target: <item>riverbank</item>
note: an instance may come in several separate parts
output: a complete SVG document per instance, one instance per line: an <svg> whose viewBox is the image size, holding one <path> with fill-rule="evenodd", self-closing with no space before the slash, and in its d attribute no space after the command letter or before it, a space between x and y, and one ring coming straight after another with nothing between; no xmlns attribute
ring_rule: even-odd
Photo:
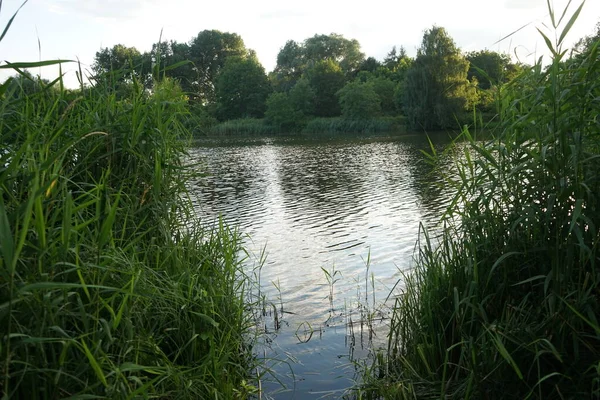
<svg viewBox="0 0 600 400"><path fill-rule="evenodd" d="M109 85L102 84L73 91L64 90L60 79L48 83L22 75L2 86L0 148L0 358L3 370L0 387L3 398L120 398L145 397L189 399L208 398L245 398L255 390L249 374L255 360L251 354L253 322L248 314L250 281L241 267L239 235L222 224L207 229L196 219L185 185L197 173L184 165L190 136L181 122L188 103L177 85L168 79L156 82L151 95L136 86L128 95L117 97Z"/></svg>
<svg viewBox="0 0 600 400"><path fill-rule="evenodd" d="M313 118L306 121L296 130L286 130L271 124L265 119L260 119L250 118L226 121L215 125L205 130L205 135L210 137L229 136L276 136L280 135L291 136L304 136L328 134L380 134L403 133L407 132L406 125L404 117L384 117L368 119L347 119L340 117L333 117L331 118Z"/></svg>
<svg viewBox="0 0 600 400"><path fill-rule="evenodd" d="M598 225L600 221L600 165L597 116L600 112L598 82L600 67L600 42L591 43L585 51L569 59L561 49L564 31L551 49L555 57L546 69L539 64L524 73L502 91L501 128L485 143L475 140L467 129L462 133L467 142L451 146L443 153L431 152L432 166L442 157L454 159L454 168L436 168L435 174L443 178L445 186L456 188L456 193L446 212L445 229L439 237L430 237L425 229L421 232L414 271L404 277L405 288L396 301L392 317L387 351L380 353L373 364L364 371L362 384L356 387L357 398L432 399L591 399L600 397L600 301L600 271L598 267Z"/></svg>

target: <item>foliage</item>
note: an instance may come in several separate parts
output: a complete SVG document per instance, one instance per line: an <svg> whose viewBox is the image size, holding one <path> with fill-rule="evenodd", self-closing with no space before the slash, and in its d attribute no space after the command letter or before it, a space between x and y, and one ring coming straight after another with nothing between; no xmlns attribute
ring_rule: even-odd
<svg viewBox="0 0 600 400"><path fill-rule="evenodd" d="M350 76L358 69L364 58L364 54L360 50L360 45L358 41L354 39L350 40L345 38L341 35L333 33L329 35L316 35L305 40L304 45L304 51L306 60L315 63L320 61L333 60L338 64L346 76Z"/></svg>
<svg viewBox="0 0 600 400"><path fill-rule="evenodd" d="M305 60L304 47L293 40L289 40L279 52L277 56L277 63L275 68L270 77L273 87L275 91L289 91L296 83L300 78L305 69Z"/></svg>
<svg viewBox="0 0 600 400"><path fill-rule="evenodd" d="M410 129L442 129L456 126L457 118L461 118L462 114L473 105L476 99L475 89L467 79L469 64L460 53L454 42L443 28L435 26L425 32L421 46L418 50L417 58L407 73L403 88L404 99L403 104L403 110L407 114Z"/></svg>
<svg viewBox="0 0 600 400"><path fill-rule="evenodd" d="M413 61L407 54L405 49L401 46L399 50L394 46L384 59L382 65L384 69L378 70L379 75L384 75L395 82L403 82L405 77L406 73L412 65Z"/></svg>
<svg viewBox="0 0 600 400"><path fill-rule="evenodd" d="M318 62L306 72L307 79L315 92L315 116L328 117L341 115L336 94L344 85L345 79L344 74L340 66L334 60L329 59Z"/></svg>
<svg viewBox="0 0 600 400"><path fill-rule="evenodd" d="M261 136L275 135L281 133L279 129L275 126L268 124L265 119L245 118L244 119L228 120L212 127L210 131L210 135L221 136L246 136L250 135Z"/></svg>
<svg viewBox="0 0 600 400"><path fill-rule="evenodd" d="M378 61L373 57L369 57L363 61L360 65L358 71L372 72L373 73L379 69L380 67L381 69L381 63Z"/></svg>
<svg viewBox="0 0 600 400"><path fill-rule="evenodd" d="M284 132L289 132L298 130L301 127L305 117L301 111L295 108L289 94L282 92L277 92L271 94L267 100L267 110L265 114L266 122Z"/></svg>
<svg viewBox="0 0 600 400"><path fill-rule="evenodd" d="M266 100L271 91L270 84L263 68L255 57L230 57L225 64L223 69L217 78L215 85L215 89L218 106L217 115L222 120L251 117L259 118L263 116L266 109Z"/></svg>
<svg viewBox="0 0 600 400"><path fill-rule="evenodd" d="M600 70L600 43L593 44L589 54L574 64L563 62L562 40L581 11L579 7L565 23L555 42L545 37L554 58L545 72L540 64L505 87L501 101L502 129L496 132L491 140L482 142L465 130L463 137L467 142L457 142L443 155L432 154L432 162L443 156L454 156L455 170L435 172L445 177L445 184L456 188L456 195L446 214L446 225L437 239L424 232L419 246L416 269L407 277L405 293L397 299L392 318L387 354L380 356L366 378L360 397L482 399L590 399L600 397L600 328L598 224L600 220L600 129L598 125L600 82L588 77ZM553 27L557 27L554 10L549 8Z"/></svg>
<svg viewBox="0 0 600 400"><path fill-rule="evenodd" d="M314 115L315 111L316 92L310 85L310 84L306 78L301 78L290 91L289 94L290 99L295 109L301 112L307 116Z"/></svg>
<svg viewBox="0 0 600 400"><path fill-rule="evenodd" d="M381 110L380 99L376 92L372 83L368 82L364 83L359 81L354 81L347 84L341 89L337 93L343 117L347 119L370 119L380 114Z"/></svg>
<svg viewBox="0 0 600 400"><path fill-rule="evenodd" d="M285 46L280 49L277 58L277 64L270 78L275 91L289 91L302 76L306 76L309 70L313 68L318 64L328 60L333 60L341 69L346 78L353 76L359 69L364 59L364 55L360 50L360 45L356 39L350 40L333 33L329 35L316 35L307 39L301 44L291 40L286 42Z"/></svg>
<svg viewBox="0 0 600 400"><path fill-rule="evenodd" d="M379 98L382 113L388 115L392 115L396 114L397 110L395 100L395 95L396 89L398 85L389 78L380 77L376 77L369 80L372 85L374 90Z"/></svg>
<svg viewBox="0 0 600 400"><path fill-rule="evenodd" d="M197 86L197 93L202 102L212 102L216 101L216 84L217 78L221 72L225 67L227 60L231 57L243 57L247 55L247 50L241 37L237 33L222 32L215 30L204 30L191 40L189 47L189 60L193 63L196 76L193 76Z"/></svg>
<svg viewBox="0 0 600 400"><path fill-rule="evenodd" d="M508 55L486 50L471 52L466 54L465 58L469 61L470 65L468 72L468 79L472 81L473 77L477 80L479 89L489 89L493 86L508 82L514 77L514 69Z"/></svg>
<svg viewBox="0 0 600 400"><path fill-rule="evenodd" d="M250 355L245 334L250 328L244 296L247 282L238 260L239 236L222 225L214 230L201 228L188 201L185 186L192 171L185 167L187 134L180 119L187 112L185 95L174 81L167 79L157 84L151 97L144 90L133 91L128 99L117 100L114 92L95 87L76 92L63 91L60 79L51 83L40 82L41 90L32 95L4 96L0 101L0 325L2 376L0 388L3 398L224 398L232 398L248 374Z"/></svg>
<svg viewBox="0 0 600 400"><path fill-rule="evenodd" d="M92 78L96 84L104 86L105 90L111 89L119 95L126 97L132 93L133 87L135 81L147 87L150 86L152 70L151 66L152 62L151 56L147 54L142 55L135 47L129 47L119 44L109 48L104 48L97 52L92 66L93 76Z"/></svg>
<svg viewBox="0 0 600 400"><path fill-rule="evenodd" d="M403 117L381 117L369 119L349 119L336 117L334 118L314 118L308 122L302 132L309 134L343 134L352 133L369 134L392 133L405 133L405 121Z"/></svg>

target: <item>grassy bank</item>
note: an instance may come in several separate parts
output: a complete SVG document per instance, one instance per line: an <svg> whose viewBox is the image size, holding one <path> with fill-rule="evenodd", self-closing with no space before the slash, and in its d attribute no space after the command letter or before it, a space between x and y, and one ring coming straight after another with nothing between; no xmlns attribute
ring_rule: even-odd
<svg viewBox="0 0 600 400"><path fill-rule="evenodd" d="M188 111L179 87L168 79L156 84L152 96L134 84L130 95L118 98L102 85L71 92L63 89L61 80L49 83L35 81L35 91L29 91L30 79L24 76L4 86L0 106L0 322L0 391L3 399L119 398L245 398L251 387L244 384L251 362L247 333L251 326L245 305L247 282L237 258L239 247L238 236L223 226L210 230L201 228L187 199L185 185L192 171L185 167L187 133L179 118Z"/></svg>
<svg viewBox="0 0 600 400"><path fill-rule="evenodd" d="M403 117L384 117L365 120L351 120L338 117L333 118L315 118L308 120L303 128L298 132L291 132L283 130L276 126L271 125L264 119L242 119L227 121L221 123L214 126L208 131L210 136L261 136L294 135L335 134L353 133L364 134L401 133L406 132L406 126Z"/></svg>
<svg viewBox="0 0 600 400"><path fill-rule="evenodd" d="M501 100L502 124L491 140L480 142L464 131L466 142L449 148L456 162L454 171L438 171L456 191L456 197L447 211L445 227L440 238L430 238L426 232L421 237L416 258L416 268L406 277L404 293L397 299L393 313L387 351L365 372L363 385L356 391L358 398L435 399L600 399L600 273L599 262L600 186L600 129L597 118L600 113L600 43L595 43L587 52L570 59L560 49L564 35L559 31L556 42L548 41L555 56L546 70L538 64L504 89Z"/></svg>

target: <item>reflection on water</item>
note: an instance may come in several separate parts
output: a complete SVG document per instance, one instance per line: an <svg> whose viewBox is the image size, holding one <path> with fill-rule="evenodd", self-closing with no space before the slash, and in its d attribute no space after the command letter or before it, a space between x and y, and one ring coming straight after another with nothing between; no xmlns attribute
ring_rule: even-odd
<svg viewBox="0 0 600 400"><path fill-rule="evenodd" d="M369 341L361 327L359 310L368 303L383 301L406 269L410 268L420 222L430 225L436 222L445 206L449 195L422 156L421 149L429 149L429 144L423 134L398 138L326 140L261 140L244 143L215 144L203 143L192 152L192 156L203 168L204 175L191 189L197 211L204 221L214 221L220 214L228 224L237 226L249 237L245 246L256 258L265 248L267 257L261 272L261 285L268 298L278 304L280 296L285 313L275 321L279 328L272 336L273 340L265 355L285 361L274 365L272 369L288 390L282 392L279 384L263 384L264 389L281 391L269 395L275 398L318 398L330 395L335 398L356 379L350 357L366 357ZM374 326L377 341L385 340L385 325ZM433 136L434 142L442 144L448 141L445 135Z"/></svg>

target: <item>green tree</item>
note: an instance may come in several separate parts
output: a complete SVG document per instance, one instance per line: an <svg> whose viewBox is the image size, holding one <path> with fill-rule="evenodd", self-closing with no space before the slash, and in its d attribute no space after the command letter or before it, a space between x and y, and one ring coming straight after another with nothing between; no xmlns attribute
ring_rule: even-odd
<svg viewBox="0 0 600 400"><path fill-rule="evenodd" d="M376 73L381 76L384 76L396 82L401 82L404 80L406 73L412 64L413 60L408 56L404 47L400 46L399 50L397 50L395 45L384 59L382 64L382 68L378 69Z"/></svg>
<svg viewBox="0 0 600 400"><path fill-rule="evenodd" d="M97 81L101 80L105 83L112 87L124 87L131 83L133 79L138 79L143 83L147 83L151 68L151 60L145 57L134 47L127 47L121 44L117 44L111 48L103 48L96 53L92 66L92 70L94 74L93 78Z"/></svg>
<svg viewBox="0 0 600 400"><path fill-rule="evenodd" d="M215 84L215 89L217 104L217 115L222 120L251 117L262 118L266 108L266 100L271 91L270 85L264 69L257 59L255 55L251 53L248 57L229 57L217 78Z"/></svg>
<svg viewBox="0 0 600 400"><path fill-rule="evenodd" d="M409 127L413 129L443 129L456 125L456 119L461 117L466 109L473 105L476 100L476 94L473 86L467 78L469 63L462 55L452 39L444 28L434 26L425 32L421 46L418 50L417 58L407 73L404 85L402 90L404 95L403 109L407 116Z"/></svg>
<svg viewBox="0 0 600 400"><path fill-rule="evenodd" d="M292 40L289 40L279 52L277 56L277 64L270 76L271 81L275 90L278 91L289 91L296 83L305 69L305 58L303 46Z"/></svg>
<svg viewBox="0 0 600 400"><path fill-rule="evenodd" d="M380 100L371 82L362 82L355 80L345 85L337 94L341 108L343 117L347 119L369 119L379 115L381 111Z"/></svg>
<svg viewBox="0 0 600 400"><path fill-rule="evenodd" d="M327 60L332 60L339 64L342 71L348 76L358 71L360 66L364 59L364 55L361 51L359 42L355 39L349 40L338 34L333 33L329 35L316 35L305 40L304 45L304 52L306 60L314 63Z"/></svg>
<svg viewBox="0 0 600 400"><path fill-rule="evenodd" d="M321 117L330 117L340 115L340 110L336 93L344 86L345 80L344 74L340 66L334 60L329 59L318 62L306 72L306 76L311 86L315 92L315 115Z"/></svg>
<svg viewBox="0 0 600 400"><path fill-rule="evenodd" d="M194 89L200 101L204 103L210 103L216 100L215 84L218 76L225 65L228 58L233 57L242 57L246 56L248 52L241 37L235 33L223 32L216 30L204 30L191 40L189 47L189 59L193 64L191 77Z"/></svg>
<svg viewBox="0 0 600 400"><path fill-rule="evenodd" d="M307 116L314 115L315 111L316 92L311 86L309 82L306 78L301 78L289 92L289 96L294 108L302 113L302 114Z"/></svg>
<svg viewBox="0 0 600 400"><path fill-rule="evenodd" d="M268 123L279 128L281 131L286 132L297 131L301 127L305 117L301 111L295 108L289 94L284 92L275 92L270 95L266 103L266 108L265 117Z"/></svg>
<svg viewBox="0 0 600 400"><path fill-rule="evenodd" d="M395 99L395 95L396 87L399 85L390 79L380 76L376 76L367 81L372 84L374 90L379 98L382 113L387 115L391 115L395 114L397 110L396 105Z"/></svg>
<svg viewBox="0 0 600 400"><path fill-rule="evenodd" d="M470 67L468 71L468 80L476 78L480 89L490 89L491 86L507 82L513 77L511 73L511 61L508 55L486 50L467 53L465 57L470 62Z"/></svg>
<svg viewBox="0 0 600 400"><path fill-rule="evenodd" d="M366 59L360 64L359 71L365 71L374 73L376 71L383 65L377 60L373 57L369 57Z"/></svg>
<svg viewBox="0 0 600 400"><path fill-rule="evenodd" d="M92 67L95 74L103 74L118 70L125 70L131 73L135 72L134 71L133 67L138 66L141 60L141 53L134 47L127 47L121 44L117 44L111 48L103 48L96 53Z"/></svg>

